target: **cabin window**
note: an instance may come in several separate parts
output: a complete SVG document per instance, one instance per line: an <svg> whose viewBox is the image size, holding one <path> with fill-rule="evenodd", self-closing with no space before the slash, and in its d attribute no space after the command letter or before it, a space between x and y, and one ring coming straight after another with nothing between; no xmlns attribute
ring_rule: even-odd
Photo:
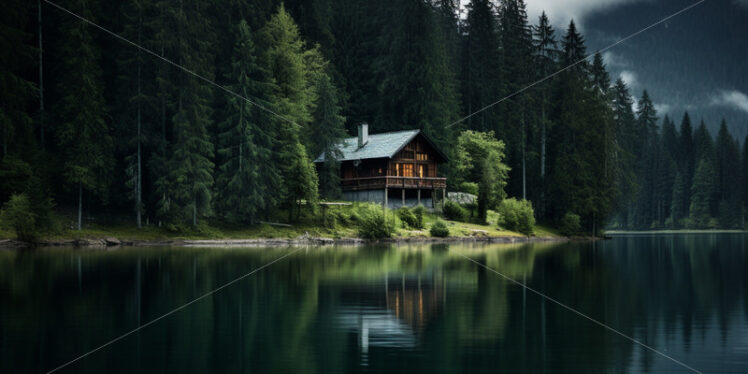
<svg viewBox="0 0 748 374"><path fill-rule="evenodd" d="M428 159L428 154L424 153L418 153L417 156L417 160L422 161L427 161Z"/></svg>
<svg viewBox="0 0 748 374"><path fill-rule="evenodd" d="M403 170L402 176L407 177L413 177L414 175L414 165L412 164L402 164L402 172Z"/></svg>
<svg viewBox="0 0 748 374"><path fill-rule="evenodd" d="M378 168L378 174L381 175L382 175L383 171L383 170L382 168Z"/></svg>
<svg viewBox="0 0 748 374"><path fill-rule="evenodd" d="M422 165L418 165L418 175L420 178L427 177L427 169L425 165L421 164Z"/></svg>
<svg viewBox="0 0 748 374"><path fill-rule="evenodd" d="M402 158L405 159L414 159L414 151L410 150L404 150L402 153Z"/></svg>
<svg viewBox="0 0 748 374"><path fill-rule="evenodd" d="M400 176L400 164L395 164L396 168L396 172L395 174L396 176Z"/></svg>

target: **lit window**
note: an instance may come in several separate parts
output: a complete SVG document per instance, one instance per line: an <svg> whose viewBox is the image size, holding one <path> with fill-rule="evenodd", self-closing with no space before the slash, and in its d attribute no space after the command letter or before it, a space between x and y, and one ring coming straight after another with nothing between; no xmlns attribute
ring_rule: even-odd
<svg viewBox="0 0 748 374"><path fill-rule="evenodd" d="M421 179L422 178L425 176L426 176L425 170L425 166L423 165L419 165L418 171L418 175Z"/></svg>
<svg viewBox="0 0 748 374"><path fill-rule="evenodd" d="M414 175L414 169L413 164L403 164L403 176L408 177L413 177Z"/></svg>
<svg viewBox="0 0 748 374"><path fill-rule="evenodd" d="M417 156L417 160L421 161L425 161L428 160L428 155L425 153L418 153Z"/></svg>
<svg viewBox="0 0 748 374"><path fill-rule="evenodd" d="M400 176L400 164L396 164L396 176Z"/></svg>
<svg viewBox="0 0 748 374"><path fill-rule="evenodd" d="M379 168L378 170L378 174L381 175L383 172L382 168Z"/></svg>

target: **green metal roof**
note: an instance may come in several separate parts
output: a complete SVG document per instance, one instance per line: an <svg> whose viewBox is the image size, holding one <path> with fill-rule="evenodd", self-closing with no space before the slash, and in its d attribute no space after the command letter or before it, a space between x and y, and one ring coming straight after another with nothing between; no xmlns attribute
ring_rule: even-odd
<svg viewBox="0 0 748 374"><path fill-rule="evenodd" d="M380 158L391 158L407 144L420 133L420 130L408 130L368 135L368 142L361 148L358 147L358 137L345 138L340 145L340 150L343 156L337 161L343 161L367 159ZM324 162L324 152L314 161L315 163Z"/></svg>

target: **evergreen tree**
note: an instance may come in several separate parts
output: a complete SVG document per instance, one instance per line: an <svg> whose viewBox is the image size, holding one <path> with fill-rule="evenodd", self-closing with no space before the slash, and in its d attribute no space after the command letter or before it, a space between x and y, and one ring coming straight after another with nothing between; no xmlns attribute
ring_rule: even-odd
<svg viewBox="0 0 748 374"><path fill-rule="evenodd" d="M524 0L500 0L499 5L499 18L501 34L501 49L503 65L500 79L504 82L504 88L507 93L516 93L531 83L533 76L533 42L532 29L528 23L526 7ZM527 198L527 159L529 151L527 143L535 124L533 113L529 110L533 105L531 92L525 90L504 100L499 109L503 114L504 127L496 134L507 142L508 165L511 169L507 191L511 195Z"/></svg>
<svg viewBox="0 0 748 374"><path fill-rule="evenodd" d="M34 65L34 51L30 43L31 37L25 30L29 12L29 1L13 0L4 5L0 20L0 44L5 52L0 55L0 160L12 152L27 161L36 147L30 114L27 109L38 93L34 84L24 77L25 69Z"/></svg>
<svg viewBox="0 0 748 374"><path fill-rule="evenodd" d="M686 192L686 187L683 175L677 172L674 180L672 196L670 218L670 227L674 228L678 228L682 227L682 221L686 216L686 212L683 208L683 201L685 200Z"/></svg>
<svg viewBox="0 0 748 374"><path fill-rule="evenodd" d="M500 98L504 92L501 79L502 62L500 52L500 41L497 22L492 3L488 0L472 0L467 6L467 16L465 20L463 31L463 40L462 83L463 112L471 114L490 105ZM494 106L473 115L465 121L468 128L480 131L499 130L501 122L499 108Z"/></svg>
<svg viewBox="0 0 748 374"><path fill-rule="evenodd" d="M690 223L692 227L701 228L709 227L711 218L709 205L711 197L713 193L713 182L715 175L712 164L709 161L702 159L695 171L694 180L692 188L692 197L689 212Z"/></svg>
<svg viewBox="0 0 748 374"><path fill-rule="evenodd" d="M748 213L748 134L743 142L742 169L742 196L743 208L742 223L741 227L744 228L746 227L746 216Z"/></svg>
<svg viewBox="0 0 748 374"><path fill-rule="evenodd" d="M152 111L154 99L149 93L153 93L155 88L149 83L153 81L149 62L150 58L142 50L123 49L117 62L120 75L117 83L120 95L128 99L115 104L115 110L119 115L119 124L115 126L113 130L117 138L128 139L128 143L120 142L115 143L115 149L124 154L125 164L126 185L129 189L128 197L134 202L135 219L137 227L141 228L145 205L143 176L145 171L147 138L153 137L151 122L153 118ZM121 13L125 22L123 35L141 45L144 41L142 36L148 32L146 23L149 10L149 3L141 0L124 3L121 7Z"/></svg>
<svg viewBox="0 0 748 374"><path fill-rule="evenodd" d="M617 178L618 190L622 192L616 206L619 212L619 224L627 227L633 208L633 202L636 197L639 186L636 177L638 155L634 149L637 140L636 127L636 119L633 109L633 100L625 83L622 79L618 78L612 89L613 116L615 129L614 133L617 144L617 153L615 157L619 166Z"/></svg>
<svg viewBox="0 0 748 374"><path fill-rule="evenodd" d="M544 11L539 18L538 25L533 27L534 44L534 48L536 79L541 79L546 77L552 73L556 68L559 53L555 36L555 32L548 19ZM540 183L540 201L537 205L537 213L540 218L545 218L545 192L547 188L545 181L547 172L547 135L552 122L549 118L552 81L547 80L539 84L536 90L537 96L536 101L540 110L539 126L540 130L539 141L539 157L540 165L539 169Z"/></svg>
<svg viewBox="0 0 748 374"><path fill-rule="evenodd" d="M388 6L391 16L382 31L382 42L386 49L384 54L377 61L377 71L381 81L378 88L379 96L379 109L374 121L374 127L380 131L417 128L422 130L440 145L447 145L456 129L445 127L458 118L459 107L456 78L451 69L450 57L445 47L444 38L436 11L430 4L420 0L403 0Z"/></svg>
<svg viewBox="0 0 748 374"><path fill-rule="evenodd" d="M271 167L273 142L271 130L262 124L273 123L268 112L239 97L232 96L229 100L228 114L220 126L218 158L220 163L216 174L217 188L217 208L222 215L230 220L255 223L259 214L266 211L275 204L272 191L279 185L280 177L276 168ZM246 21L240 21L236 29L238 35L232 61L232 78L236 83L230 86L232 90L247 98L257 99L269 96L271 87L268 72L258 64L257 51L254 44L249 26Z"/></svg>
<svg viewBox="0 0 748 374"><path fill-rule="evenodd" d="M312 157L322 156L324 160L319 171L319 192L322 197L331 199L340 198L340 166L338 160L341 156L338 146L341 141L346 135L344 128L345 119L339 114L340 110L337 91L327 74L320 74L317 78L316 87L318 100L314 114L314 120L310 126L311 150Z"/></svg>
<svg viewBox="0 0 748 374"><path fill-rule="evenodd" d="M211 213L211 188L213 184L213 144L207 130L212 126L211 115L212 90L193 76L181 72L177 78L174 113L171 119L173 126L173 141L172 152L167 163L169 170L168 176L170 188L169 194L173 202L173 208L178 217L191 217L192 226L197 226L198 217ZM193 2L183 0L175 14L178 29L176 53L180 64L193 71L200 71L203 76L212 79L213 69L212 52L210 48L213 36L210 31L210 19L203 16L208 4L198 1Z"/></svg>
<svg viewBox="0 0 748 374"><path fill-rule="evenodd" d="M67 19L61 26L59 32L62 36L61 55L66 74L59 77L60 90L63 94L56 111L61 125L57 129L58 146L62 153L64 178L67 184L77 190L78 206L77 229L82 229L83 191L89 191L106 202L114 162L112 154L113 142L109 132L108 117L101 78L102 72L99 60L99 49L96 45L89 25L74 19ZM94 12L90 3L86 1L78 1L76 8L84 18L94 19Z"/></svg>
<svg viewBox="0 0 748 374"><path fill-rule="evenodd" d="M700 160L705 159L711 161L713 160L714 152L714 143L712 138L707 129L705 124L703 120L702 120L697 128L694 132L693 138L694 150L694 156L695 160Z"/></svg>
<svg viewBox="0 0 748 374"><path fill-rule="evenodd" d="M696 162L694 153L695 149L693 141L693 132L689 114L685 112L681 123L679 145L680 143L679 162L679 170L683 177L685 186L691 186L693 183L695 163ZM688 210L691 204L691 188L686 188L683 201L681 202L685 216L689 215Z"/></svg>
<svg viewBox="0 0 748 374"><path fill-rule="evenodd" d="M291 120L277 120L273 122L275 141L272 166L280 170L281 184L275 191L278 201L288 212L291 220L299 200L306 197L297 194L298 191L308 191L312 178L316 196L317 175L305 172L310 166L315 171L300 140L300 135L303 128L312 121L312 111L316 97L307 79L310 75L307 70L304 58L305 54L303 42L300 38L297 26L282 5L276 14L272 16L262 31L264 53L262 59L276 86L270 100L284 117ZM305 154L303 160L311 165L301 165L298 158L301 153ZM311 194L308 199L313 200ZM318 69L319 65L312 68ZM300 152L300 146L304 151Z"/></svg>
<svg viewBox="0 0 748 374"><path fill-rule="evenodd" d="M714 183L711 209L712 215L719 218L720 225L724 228L734 228L739 226L742 215L742 211L741 202L742 198L740 189L741 177L740 150L739 145L728 132L726 122L722 120L714 149L714 167L716 176Z"/></svg>

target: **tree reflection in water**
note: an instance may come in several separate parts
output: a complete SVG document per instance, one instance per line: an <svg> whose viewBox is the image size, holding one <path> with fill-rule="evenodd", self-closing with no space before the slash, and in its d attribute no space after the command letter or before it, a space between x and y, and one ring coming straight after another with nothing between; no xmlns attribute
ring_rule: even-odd
<svg viewBox="0 0 748 374"><path fill-rule="evenodd" d="M746 235L693 235L619 237L606 242L557 244L392 246L308 248L70 366L70 372L294 372L305 373L453 371L500 372L630 372L679 370L678 366L543 299L462 258L462 253L656 348L703 371L748 372L748 317ZM57 249L0 253L0 372L37 372L48 370L290 251L282 248L209 249L179 248L132 248L109 251Z"/></svg>

